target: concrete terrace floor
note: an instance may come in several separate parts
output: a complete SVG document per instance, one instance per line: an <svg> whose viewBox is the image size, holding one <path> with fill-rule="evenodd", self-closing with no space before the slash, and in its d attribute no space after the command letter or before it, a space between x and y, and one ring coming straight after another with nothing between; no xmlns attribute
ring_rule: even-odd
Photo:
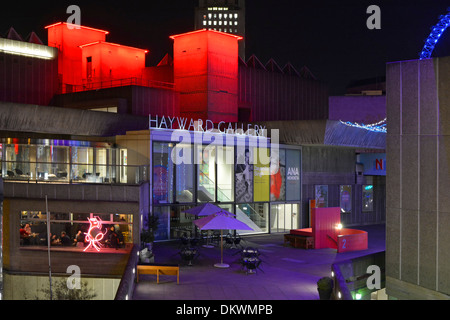
<svg viewBox="0 0 450 320"><path fill-rule="evenodd" d="M206 248L199 246L200 255L194 261L192 266L188 266L186 261L183 261L178 253L180 244L176 241L172 242L154 243L155 263L180 265L180 284L176 284L176 276L160 276L160 283L156 284L156 275L141 275L134 292L132 300L319 300L316 283L318 279L324 276L330 276L331 264L337 262L385 250L385 224L380 225L354 226L348 228L364 230L368 232L368 250L341 253L337 253L335 249L301 249L288 246L284 248L284 241L283 234L271 234L248 236L243 237L243 246L258 248L261 253L260 257L263 262L255 274L246 274L238 262L239 256L238 249L224 249L223 261L231 266L227 268L220 268L214 267L215 263L220 262L220 247Z"/></svg>

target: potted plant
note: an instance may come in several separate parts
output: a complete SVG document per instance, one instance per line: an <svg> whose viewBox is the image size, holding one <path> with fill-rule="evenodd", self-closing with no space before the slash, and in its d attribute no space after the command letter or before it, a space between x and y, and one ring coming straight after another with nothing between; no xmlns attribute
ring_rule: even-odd
<svg viewBox="0 0 450 320"><path fill-rule="evenodd" d="M147 218L147 222L146 224L147 228L143 228L141 232L141 238L142 248L148 248L149 251L152 251L153 244L155 237L155 232L158 226L159 222L159 218L155 216L154 216L149 213Z"/></svg>
<svg viewBox="0 0 450 320"><path fill-rule="evenodd" d="M331 298L332 293L334 285L333 279L329 277L321 277L317 282L317 289L319 294L320 300L330 300Z"/></svg>

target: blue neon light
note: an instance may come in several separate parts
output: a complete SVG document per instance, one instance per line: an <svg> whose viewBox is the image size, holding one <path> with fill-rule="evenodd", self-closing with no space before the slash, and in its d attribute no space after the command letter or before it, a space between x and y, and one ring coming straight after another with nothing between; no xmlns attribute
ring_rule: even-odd
<svg viewBox="0 0 450 320"><path fill-rule="evenodd" d="M387 132L387 128L386 123L387 119L386 118L376 123L370 124L362 124L354 122L347 121L345 122L341 120L340 122L345 125L353 127L355 127L375 132L381 132L385 133Z"/></svg>
<svg viewBox="0 0 450 320"><path fill-rule="evenodd" d="M430 34L426 40L423 48L420 54L420 60L430 58L435 46L442 34L448 26L450 23L450 12L445 15L442 15L438 18L440 19L438 23L433 27L431 28L432 30ZM446 10L450 10L450 8Z"/></svg>

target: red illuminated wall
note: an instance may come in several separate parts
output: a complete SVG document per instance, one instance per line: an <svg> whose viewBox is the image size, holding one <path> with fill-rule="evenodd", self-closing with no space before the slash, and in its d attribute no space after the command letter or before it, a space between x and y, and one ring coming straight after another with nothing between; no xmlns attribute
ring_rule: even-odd
<svg viewBox="0 0 450 320"><path fill-rule="evenodd" d="M95 82L107 81L112 79L141 78L143 69L145 68L145 56L146 50L105 42L94 42L96 43L81 45L82 55L81 59L82 63L81 67L83 83L90 81ZM91 64L90 68L91 77L88 79L87 75L88 71L88 65L87 58L91 58Z"/></svg>
<svg viewBox="0 0 450 320"><path fill-rule="evenodd" d="M197 119L208 119L214 122L225 121L238 121L238 41L242 38L230 34L209 30L200 30L170 37L174 40L173 54L174 58L174 79L176 88L180 93L180 111L182 116Z"/></svg>
<svg viewBox="0 0 450 320"><path fill-rule="evenodd" d="M82 51L80 45L97 41L105 41L105 37L108 33L107 31L81 26L78 28L69 29L72 25L65 23L57 23L46 27L48 31L48 45L54 47L58 48L59 53L58 58L59 58L58 65L60 81L63 83L73 85L82 85Z"/></svg>

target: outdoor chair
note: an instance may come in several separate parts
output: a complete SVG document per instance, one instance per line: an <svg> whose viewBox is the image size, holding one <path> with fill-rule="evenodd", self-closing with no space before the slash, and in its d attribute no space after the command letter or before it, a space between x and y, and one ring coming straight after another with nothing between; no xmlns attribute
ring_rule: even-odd
<svg viewBox="0 0 450 320"><path fill-rule="evenodd" d="M192 266L193 265L192 263L194 259L198 257L198 250L194 248L186 247L185 246L179 253L182 259L188 262L188 266Z"/></svg>
<svg viewBox="0 0 450 320"><path fill-rule="evenodd" d="M229 248L234 247L234 240L231 234L229 233L228 233L225 238L225 240L224 247Z"/></svg>

